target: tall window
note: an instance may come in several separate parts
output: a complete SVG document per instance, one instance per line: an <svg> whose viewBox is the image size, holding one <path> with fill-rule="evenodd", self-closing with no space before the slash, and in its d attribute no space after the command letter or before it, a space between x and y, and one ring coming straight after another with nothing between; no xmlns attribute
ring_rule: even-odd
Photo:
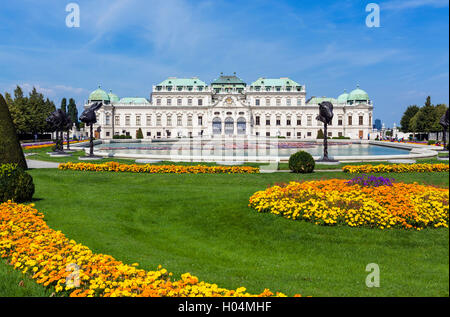
<svg viewBox="0 0 450 317"><path fill-rule="evenodd" d="M190 97L188 100L188 106L192 106L192 100Z"/></svg>
<svg viewBox="0 0 450 317"><path fill-rule="evenodd" d="M120 125L120 116L118 115L116 116L115 117L115 125Z"/></svg>
<svg viewBox="0 0 450 317"><path fill-rule="evenodd" d="M203 120L202 116L198 116L198 126L202 126L203 124Z"/></svg>
<svg viewBox="0 0 450 317"><path fill-rule="evenodd" d="M297 98L297 106L301 106L302 102L301 104L301 98Z"/></svg>
<svg viewBox="0 0 450 317"><path fill-rule="evenodd" d="M352 116L348 116L348 125L351 126L352 124Z"/></svg>
<svg viewBox="0 0 450 317"><path fill-rule="evenodd" d="M339 116L338 119L338 126L342 126L343 124L342 116Z"/></svg>
<svg viewBox="0 0 450 317"><path fill-rule="evenodd" d="M360 126L363 125L363 121L364 117L363 116L359 116L359 124Z"/></svg>
<svg viewBox="0 0 450 317"><path fill-rule="evenodd" d="M147 126L151 126L151 115L147 115L146 118L146 124Z"/></svg>
<svg viewBox="0 0 450 317"><path fill-rule="evenodd" d="M279 126L281 125L281 119L278 115L276 118L276 125Z"/></svg>
<svg viewBox="0 0 450 317"><path fill-rule="evenodd" d="M312 118L313 117L309 116L307 118L307 126L312 126Z"/></svg>
<svg viewBox="0 0 450 317"><path fill-rule="evenodd" d="M267 98L266 101L266 106L270 106L271 102L270 98Z"/></svg>
<svg viewBox="0 0 450 317"><path fill-rule="evenodd" d="M270 117L266 117L266 126L270 126L271 122Z"/></svg>
<svg viewBox="0 0 450 317"><path fill-rule="evenodd" d="M129 116L125 116L125 124L126 126L130 126L130 116L128 115Z"/></svg>
<svg viewBox="0 0 450 317"><path fill-rule="evenodd" d="M140 126L141 124L141 117L142 116L138 115L136 117L136 126Z"/></svg>
<svg viewBox="0 0 450 317"><path fill-rule="evenodd" d="M182 99L177 99L177 105L180 106L182 105Z"/></svg>
<svg viewBox="0 0 450 317"><path fill-rule="evenodd" d="M111 116L110 115L106 115L106 125L110 125L111 123Z"/></svg>
<svg viewBox="0 0 450 317"><path fill-rule="evenodd" d="M276 106L281 106L281 99L276 99Z"/></svg>
<svg viewBox="0 0 450 317"><path fill-rule="evenodd" d="M260 105L260 99L255 99L255 105L258 106Z"/></svg>
<svg viewBox="0 0 450 317"><path fill-rule="evenodd" d="M187 126L188 125L190 128L192 125L192 116L188 116Z"/></svg>
<svg viewBox="0 0 450 317"><path fill-rule="evenodd" d="M182 117L183 116L179 115L177 117L177 126L182 126Z"/></svg>
<svg viewBox="0 0 450 317"><path fill-rule="evenodd" d="M260 125L260 116L256 116L255 119L255 125L258 126Z"/></svg>
<svg viewBox="0 0 450 317"><path fill-rule="evenodd" d="M286 124L288 126L292 125L291 124L291 118L289 117L287 117Z"/></svg>
<svg viewBox="0 0 450 317"><path fill-rule="evenodd" d="M167 126L172 126L172 116L171 115L167 115Z"/></svg>
<svg viewBox="0 0 450 317"><path fill-rule="evenodd" d="M291 106L291 99L289 98L287 98L286 101L287 106Z"/></svg>
<svg viewBox="0 0 450 317"><path fill-rule="evenodd" d="M172 105L172 99L170 98L167 99L167 104L168 106Z"/></svg>
<svg viewBox="0 0 450 317"><path fill-rule="evenodd" d="M301 126L301 119L297 119L297 126Z"/></svg>
<svg viewBox="0 0 450 317"><path fill-rule="evenodd" d="M161 126L161 115L158 115L157 117L156 124L157 126Z"/></svg>
<svg viewBox="0 0 450 317"><path fill-rule="evenodd" d="M203 99L198 99L198 106L202 106L203 104Z"/></svg>
<svg viewBox="0 0 450 317"><path fill-rule="evenodd" d="M161 104L161 99L158 98L156 101L157 106L160 106Z"/></svg>

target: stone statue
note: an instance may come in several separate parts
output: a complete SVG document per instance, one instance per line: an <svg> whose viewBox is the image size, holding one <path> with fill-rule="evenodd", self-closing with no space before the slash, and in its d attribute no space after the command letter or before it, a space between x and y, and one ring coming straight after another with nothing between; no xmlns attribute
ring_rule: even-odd
<svg viewBox="0 0 450 317"><path fill-rule="evenodd" d="M60 153L64 152L63 149L63 132L70 128L72 124L72 121L70 117L60 109L55 110L57 111L52 112L46 120L50 130L53 132L56 132L56 146L55 150Z"/></svg>
<svg viewBox="0 0 450 317"><path fill-rule="evenodd" d="M443 133L444 149L446 148L446 137L447 131L449 127L449 110L448 108L445 114L444 114L440 120L439 124L441 125L443 129Z"/></svg>
<svg viewBox="0 0 450 317"><path fill-rule="evenodd" d="M334 160L331 160L328 156L328 145L327 140L328 136L327 129L328 124L331 124L334 115L333 112L333 105L331 102L325 101L320 103L319 104L319 114L316 119L316 120L320 121L324 123L324 153L323 157L321 161L334 162Z"/></svg>
<svg viewBox="0 0 450 317"><path fill-rule="evenodd" d="M83 112L80 117L80 121L84 123L88 126L90 126L90 152L89 156L94 158L93 149L93 124L97 123L96 112L97 111L103 106L103 102L96 102Z"/></svg>

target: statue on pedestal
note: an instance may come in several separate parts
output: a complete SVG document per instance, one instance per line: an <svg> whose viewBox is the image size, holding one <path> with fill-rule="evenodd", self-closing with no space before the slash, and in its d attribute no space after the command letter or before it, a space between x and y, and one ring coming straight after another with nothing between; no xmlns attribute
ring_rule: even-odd
<svg viewBox="0 0 450 317"><path fill-rule="evenodd" d="M80 117L80 121L84 123L88 126L90 126L90 152L89 156L94 158L93 149L93 137L94 139L93 132L93 124L97 123L96 112L97 111L103 106L103 102L96 102L83 112Z"/></svg>
<svg viewBox="0 0 450 317"><path fill-rule="evenodd" d="M60 109L55 110L57 111L52 112L46 121L51 131L56 133L56 138L55 142L56 144L55 148L55 152L62 154L64 153L63 146L64 139L63 134L72 124L72 121L70 117Z"/></svg>
<svg viewBox="0 0 450 317"><path fill-rule="evenodd" d="M319 103L319 115L315 119L324 123L324 153L323 158L319 161L328 162L336 162L328 157L328 141L327 143L328 136L327 127L332 121L334 115L333 112L333 105L331 102L326 101Z"/></svg>

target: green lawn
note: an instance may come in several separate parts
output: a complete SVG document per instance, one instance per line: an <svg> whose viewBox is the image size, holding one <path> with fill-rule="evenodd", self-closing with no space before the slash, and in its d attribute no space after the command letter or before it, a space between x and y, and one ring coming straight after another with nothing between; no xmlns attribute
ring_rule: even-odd
<svg viewBox="0 0 450 317"><path fill-rule="evenodd" d="M283 173L252 175L183 175L165 174L161 175L118 173L101 173L47 170L30 170L36 184L35 205L46 216L47 223L54 229L61 230L69 237L90 247L93 251L109 254L127 263L139 262L142 268L153 270L160 264L176 275L189 272L208 282L217 283L220 287L233 288L244 286L251 292L259 292L266 288L292 295L296 293L314 296L449 296L449 229L424 230L420 232L395 230L387 231L359 228L318 226L307 222L289 220L269 214L260 214L247 207L249 197L255 192L277 182L319 178L350 178L354 176L338 172L303 175ZM448 187L448 173L384 174L406 182L418 182ZM381 274L381 288L366 288L365 281L367 274L365 268L368 263L379 263ZM5 296L19 294L16 287L8 287ZM29 294L41 297L43 290L32 288ZM6 275L4 265L0 262L0 280ZM12 278L11 285L17 282Z"/></svg>

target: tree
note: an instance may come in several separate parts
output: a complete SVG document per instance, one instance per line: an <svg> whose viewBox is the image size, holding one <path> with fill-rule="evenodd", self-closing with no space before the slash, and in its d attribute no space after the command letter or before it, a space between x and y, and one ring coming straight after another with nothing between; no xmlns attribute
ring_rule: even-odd
<svg viewBox="0 0 450 317"><path fill-rule="evenodd" d="M410 122L412 118L418 112L420 108L416 105L410 105L405 111L401 119L400 124L401 125L400 130L401 131L405 133L411 132L412 131L410 127Z"/></svg>
<svg viewBox="0 0 450 317"><path fill-rule="evenodd" d="M29 113L27 108L28 100L23 94L21 87L17 86L14 92L14 101L9 94L5 94L8 107L13 121L16 128L17 133L22 134L27 133L27 125Z"/></svg>
<svg viewBox="0 0 450 317"><path fill-rule="evenodd" d="M317 134L317 139L324 139L324 131L323 133L322 129L319 129L318 133Z"/></svg>
<svg viewBox="0 0 450 317"><path fill-rule="evenodd" d="M78 129L80 125L79 123L78 116L78 112L76 104L74 99L72 98L70 98L68 108L68 113L73 123L75 123L75 124Z"/></svg>
<svg viewBox="0 0 450 317"><path fill-rule="evenodd" d="M27 164L23 152L22 148L20 144L14 123L5 100L0 93L0 164L12 163L17 164L22 168L27 169Z"/></svg>
<svg viewBox="0 0 450 317"><path fill-rule="evenodd" d="M143 138L143 133L141 128L140 127L136 133L136 139L143 139L144 137Z"/></svg>
<svg viewBox="0 0 450 317"><path fill-rule="evenodd" d="M419 132L423 132L428 133L433 132L433 125L435 118L435 107L431 104L430 97L428 96L424 106L419 109L419 110L410 121L410 125L413 133Z"/></svg>
<svg viewBox="0 0 450 317"><path fill-rule="evenodd" d="M67 102L66 98L63 98L61 102L61 109L65 114L67 111Z"/></svg>

